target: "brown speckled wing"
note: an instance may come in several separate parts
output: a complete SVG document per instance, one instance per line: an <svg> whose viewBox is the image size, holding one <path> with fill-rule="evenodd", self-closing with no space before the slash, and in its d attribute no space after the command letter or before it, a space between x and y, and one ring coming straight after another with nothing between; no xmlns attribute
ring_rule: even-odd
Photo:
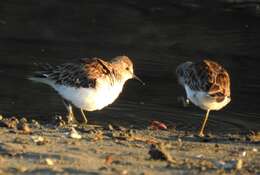
<svg viewBox="0 0 260 175"><path fill-rule="evenodd" d="M110 69L112 70L110 63L108 63L102 60L104 64L101 64L98 58L94 58L90 59L87 59L81 60L79 64L77 63L67 63L57 66L53 67L49 65L44 67L46 68L41 72L42 75L46 75L48 79L53 80L55 83L64 85L78 87L76 88L82 87L86 88L90 87L95 88L96 86L96 81L97 79L110 74Z"/></svg>
<svg viewBox="0 0 260 175"><path fill-rule="evenodd" d="M230 80L229 76L227 72L222 66L215 62L210 60L203 60L203 61L192 64L186 69L184 77L185 81L185 85L186 83L191 89L195 90L204 91L208 92L209 95L215 98L219 102L223 101L226 96L230 97Z"/></svg>

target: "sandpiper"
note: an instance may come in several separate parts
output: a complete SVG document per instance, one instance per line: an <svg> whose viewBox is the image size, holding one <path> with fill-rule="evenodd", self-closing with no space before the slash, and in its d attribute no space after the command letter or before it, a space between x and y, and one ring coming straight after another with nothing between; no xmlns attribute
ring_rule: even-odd
<svg viewBox="0 0 260 175"><path fill-rule="evenodd" d="M29 79L34 81L43 83L48 85L55 89L62 97L65 105L68 111L68 122L72 122L76 120L75 119L72 109L72 104L76 107L80 109L83 118L86 124L87 123L87 119L84 111L91 111L100 110L107 106L115 101L121 92L126 81L133 78L138 80L144 85L143 81L134 74L133 64L130 58L126 56L119 56L109 61L105 61L99 58L85 59L80 59L80 62L76 63L67 63L56 66L47 65L43 66L42 70L37 72L31 77Z"/></svg>
<svg viewBox="0 0 260 175"><path fill-rule="evenodd" d="M185 89L187 97L191 102L202 109L207 111L198 136L204 136L204 130L208 117L210 110L219 110L225 106L231 101L230 92L230 78L228 73L222 66L215 62L207 59L204 60L193 63L194 62L185 62L179 65L176 70L178 81Z"/></svg>

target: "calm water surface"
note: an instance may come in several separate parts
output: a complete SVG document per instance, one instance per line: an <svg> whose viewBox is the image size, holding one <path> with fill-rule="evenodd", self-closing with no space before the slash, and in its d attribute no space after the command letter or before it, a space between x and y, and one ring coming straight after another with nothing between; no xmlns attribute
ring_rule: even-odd
<svg viewBox="0 0 260 175"><path fill-rule="evenodd" d="M260 126L260 71L259 67L260 49L260 18L247 17L231 14L211 14L205 15L205 12L188 12L178 11L144 14L138 10L121 4L115 9L113 4L100 3L91 3L83 9L80 5L73 6L74 12L70 17L62 16L70 9L68 3L60 7L51 4L40 7L35 7L31 4L23 5L17 5L16 14L9 3L5 3L5 11L1 12L0 16L6 22L1 24L0 29L0 113L9 116L16 115L39 119L47 122L51 120L55 114L62 114L66 112L60 98L52 89L47 86L30 82L25 78L36 69L35 63L43 63L60 64L66 62L74 61L78 58L96 56L111 58L117 55L126 54L133 58L135 64L136 72L147 84L144 88L136 81L132 80L128 81L122 93L115 103L101 111L88 113L90 122L104 125L111 123L128 126L133 125L142 128L147 126L151 120L160 120L177 129L186 130L197 130L205 112L194 106L183 108L177 101L177 97L184 94L183 89L177 85L174 75L174 70L179 63L188 60L194 61L205 56L211 57L224 65L230 71L232 82L232 102L224 109L210 114L207 130L214 132L246 132L250 130L259 130ZM55 14L55 9L63 9ZM103 11L110 11L104 15ZM49 6L54 6L52 10Z"/></svg>

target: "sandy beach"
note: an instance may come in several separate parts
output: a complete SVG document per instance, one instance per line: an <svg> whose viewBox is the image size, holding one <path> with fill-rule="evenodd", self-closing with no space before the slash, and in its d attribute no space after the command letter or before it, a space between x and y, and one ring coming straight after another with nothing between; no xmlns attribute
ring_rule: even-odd
<svg viewBox="0 0 260 175"><path fill-rule="evenodd" d="M256 133L251 133L239 135L234 134L214 135L209 133L203 138L198 137L196 132L189 132L177 131L173 128L163 128L158 125L153 124L142 129L128 128L110 125L106 126L88 125L69 126L64 124L62 120L52 124L40 124L36 121L26 121L26 119L10 119L5 118L1 119L0 138L0 174L89 174L93 175L100 174L122 175L133 174L144 175L173 174L260 174L260 155L259 151L260 147L259 143L260 135Z"/></svg>

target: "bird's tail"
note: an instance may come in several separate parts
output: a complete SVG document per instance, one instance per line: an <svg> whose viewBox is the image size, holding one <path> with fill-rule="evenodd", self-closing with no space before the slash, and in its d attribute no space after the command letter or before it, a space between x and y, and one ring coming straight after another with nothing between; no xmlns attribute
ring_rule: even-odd
<svg viewBox="0 0 260 175"><path fill-rule="evenodd" d="M33 75L28 77L29 80L36 82L44 83L45 84L49 84L51 83L49 78L47 77L49 77L49 73L52 68L50 65L46 64L45 65L41 65L41 69L43 70L34 72L34 74Z"/></svg>
<svg viewBox="0 0 260 175"><path fill-rule="evenodd" d="M38 76L40 77L34 75L33 76L29 76L28 79L32 81L37 82L48 84L48 83L49 79L48 81L47 77L42 77Z"/></svg>

